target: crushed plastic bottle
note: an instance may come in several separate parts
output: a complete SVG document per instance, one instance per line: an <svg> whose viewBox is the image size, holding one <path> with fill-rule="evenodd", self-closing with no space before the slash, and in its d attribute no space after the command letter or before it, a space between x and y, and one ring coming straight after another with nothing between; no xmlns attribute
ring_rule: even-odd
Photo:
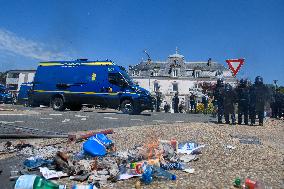
<svg viewBox="0 0 284 189"><path fill-rule="evenodd" d="M59 185L43 178L36 175L21 175L17 180L14 189L66 189L66 186L64 185Z"/></svg>
<svg viewBox="0 0 284 189"><path fill-rule="evenodd" d="M185 166L184 165L180 163L175 162L173 163L167 163L165 164L161 163L160 166L162 168L165 170L184 170L185 168Z"/></svg>
<svg viewBox="0 0 284 189"><path fill-rule="evenodd" d="M176 180L176 175L173 174L167 171L166 171L163 169L159 167L155 166L153 166L153 171L155 176L159 177L163 177L169 180Z"/></svg>

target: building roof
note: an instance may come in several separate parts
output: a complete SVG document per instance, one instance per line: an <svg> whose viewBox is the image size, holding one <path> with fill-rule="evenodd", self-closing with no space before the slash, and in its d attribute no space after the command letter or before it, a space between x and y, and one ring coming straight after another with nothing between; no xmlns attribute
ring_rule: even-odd
<svg viewBox="0 0 284 189"><path fill-rule="evenodd" d="M169 54L169 58L182 58L183 60L184 56L177 53L174 54L170 55Z"/></svg>
<svg viewBox="0 0 284 189"><path fill-rule="evenodd" d="M31 69L29 70L9 70L6 72L11 73L16 73L29 72L36 72L36 70Z"/></svg>

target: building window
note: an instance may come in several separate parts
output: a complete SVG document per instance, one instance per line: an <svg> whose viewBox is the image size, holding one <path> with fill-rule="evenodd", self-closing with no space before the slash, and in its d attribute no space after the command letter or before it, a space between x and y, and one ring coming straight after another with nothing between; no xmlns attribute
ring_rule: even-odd
<svg viewBox="0 0 284 189"><path fill-rule="evenodd" d="M195 76L196 78L200 77L200 71L195 71Z"/></svg>
<svg viewBox="0 0 284 189"><path fill-rule="evenodd" d="M173 77L177 77L178 75L178 71L179 70L175 69L173 71Z"/></svg>
<svg viewBox="0 0 284 189"><path fill-rule="evenodd" d="M138 70L133 70L132 75L133 76L139 76L140 75L140 71Z"/></svg>
<svg viewBox="0 0 284 189"><path fill-rule="evenodd" d="M171 85L173 85L173 91L179 92L178 91L178 83L175 82Z"/></svg>
<svg viewBox="0 0 284 189"><path fill-rule="evenodd" d="M154 70L153 75L154 76L158 76L158 70Z"/></svg>

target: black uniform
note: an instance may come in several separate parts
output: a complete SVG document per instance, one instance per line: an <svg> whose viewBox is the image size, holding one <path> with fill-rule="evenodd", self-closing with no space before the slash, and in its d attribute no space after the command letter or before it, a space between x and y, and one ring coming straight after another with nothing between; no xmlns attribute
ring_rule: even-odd
<svg viewBox="0 0 284 189"><path fill-rule="evenodd" d="M174 98L173 99L174 113L178 113L179 111L179 99L178 94L175 94Z"/></svg>
<svg viewBox="0 0 284 189"><path fill-rule="evenodd" d="M223 102L224 106L224 115L226 124L228 124L230 123L229 116L231 115L232 124L235 124L235 110L234 105L236 101L236 94L231 85L227 84L226 83L225 89Z"/></svg>
<svg viewBox="0 0 284 189"><path fill-rule="evenodd" d="M280 90L278 89L277 88L275 95L275 118L281 118L282 116L283 106L283 102L284 96L281 92L280 94Z"/></svg>
<svg viewBox="0 0 284 189"><path fill-rule="evenodd" d="M160 108L162 100L161 99L161 93L159 92L156 93L156 99L157 97L156 102L156 112L160 112Z"/></svg>
<svg viewBox="0 0 284 189"><path fill-rule="evenodd" d="M224 88L223 81L222 79L218 79L217 82L217 84L214 90L213 96L214 94L214 100L216 101L218 108L217 115L218 113L218 123L222 123L222 119L224 112L223 97L224 99Z"/></svg>
<svg viewBox="0 0 284 189"><path fill-rule="evenodd" d="M193 108L196 114L196 99L195 95L191 94L190 99L190 110L192 114L193 110Z"/></svg>
<svg viewBox="0 0 284 189"><path fill-rule="evenodd" d="M259 125L263 125L264 113L264 108L265 104L268 99L268 96L269 92L267 87L263 84L263 80L262 77L258 76L257 76L255 80L255 84L250 88L250 113L251 125L255 124L256 115L258 115L259 123Z"/></svg>
<svg viewBox="0 0 284 189"><path fill-rule="evenodd" d="M240 85L236 88L237 95L238 109L238 124L242 124L242 116L244 116L244 122L247 126L248 125L248 121L249 105L249 89L246 81L241 79L240 81Z"/></svg>

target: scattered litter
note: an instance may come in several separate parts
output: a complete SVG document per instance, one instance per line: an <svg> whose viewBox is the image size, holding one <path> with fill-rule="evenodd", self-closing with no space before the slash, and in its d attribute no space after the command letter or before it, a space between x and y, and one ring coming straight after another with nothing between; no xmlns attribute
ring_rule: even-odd
<svg viewBox="0 0 284 189"><path fill-rule="evenodd" d="M196 169L190 168L186 168L188 169L184 169L183 171L188 173L193 174L195 170Z"/></svg>
<svg viewBox="0 0 284 189"><path fill-rule="evenodd" d="M24 165L30 170L39 168L39 170L45 179L57 179L63 177L69 177L70 180L81 182L87 182L97 185L92 188L106 187L111 188L110 182L115 182L121 180L131 179L133 177L140 177L139 181L135 183L135 188L141 188L141 183L146 184L151 184L155 179L176 180L176 175L167 170L181 170L190 174L194 173L195 170L188 167L187 163L198 159L199 150L206 145L199 145L193 142L178 143L177 139L164 140L154 139L142 145L133 147L134 148L122 151L117 151L112 140L106 134L113 134L113 129L96 132L94 131L79 135L75 134L68 136L69 141L75 142L79 142L85 139L88 139L83 142L80 150L78 149L73 152L69 150L67 152L61 147L46 146L42 147L29 146L22 149L19 153L31 157L24 161ZM73 188L88 187L94 185L73 185ZM13 146L9 142L6 146Z"/></svg>
<svg viewBox="0 0 284 189"><path fill-rule="evenodd" d="M69 119L64 119L62 122L62 123L69 122L71 120Z"/></svg>
<svg viewBox="0 0 284 189"><path fill-rule="evenodd" d="M195 155L189 154L187 154L180 157L181 162L182 161L186 163L187 163L193 160L194 161L198 159L198 157L194 154Z"/></svg>
<svg viewBox="0 0 284 189"><path fill-rule="evenodd" d="M232 149L232 150L236 149L236 147L231 145L227 145L226 148L228 149Z"/></svg>
<svg viewBox="0 0 284 189"><path fill-rule="evenodd" d="M177 152L179 153L186 154L192 154L199 153L199 149L203 148L204 147L206 146L204 145L198 145L197 143L191 142L188 142L184 143L178 144L178 148Z"/></svg>
<svg viewBox="0 0 284 189"><path fill-rule="evenodd" d="M253 144L260 145L263 143L261 143L259 138L255 136L241 135L239 134L235 135L231 135L230 133L230 136L234 138L238 138L240 143L245 144Z"/></svg>
<svg viewBox="0 0 284 189"><path fill-rule="evenodd" d="M31 147L26 147L22 149L19 153L20 155L24 155L28 157L34 156L41 157L44 159L48 159L54 157L54 154L56 154L56 152L61 150L61 148L57 147L50 146L38 147L33 146Z"/></svg>
<svg viewBox="0 0 284 189"><path fill-rule="evenodd" d="M59 171L51 170L46 167L39 167L40 171L42 174L42 175L45 179L58 178L69 176L67 174L62 172L63 171Z"/></svg>
<svg viewBox="0 0 284 189"><path fill-rule="evenodd" d="M101 134L96 134L96 135L91 137L83 144L83 148L85 152L93 156L102 156L106 155L107 151L107 148L111 146L112 142L112 141L108 139L105 135L100 133Z"/></svg>
<svg viewBox="0 0 284 189"><path fill-rule="evenodd" d="M51 160L43 159L42 157L38 156L34 157L27 158L24 162L23 161L24 166L28 168L29 169L34 169L41 166L46 165L51 165L53 162L53 160Z"/></svg>

